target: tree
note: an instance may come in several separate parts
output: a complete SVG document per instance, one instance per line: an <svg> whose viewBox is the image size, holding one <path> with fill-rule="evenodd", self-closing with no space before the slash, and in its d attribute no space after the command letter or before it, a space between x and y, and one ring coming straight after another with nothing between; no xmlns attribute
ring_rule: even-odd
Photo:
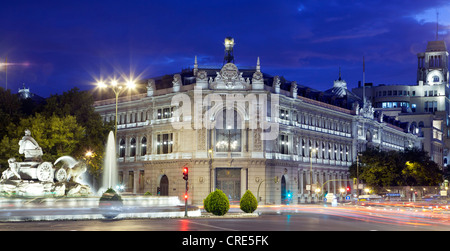
<svg viewBox="0 0 450 251"><path fill-rule="evenodd" d="M434 186L442 182L442 173L436 163L429 158L427 152L417 149L408 149L404 151L380 151L374 148L370 148L361 153L359 168L358 169L359 179L374 189L379 191L382 187L397 186ZM356 178L357 172L356 162L350 166L350 176Z"/></svg>
<svg viewBox="0 0 450 251"><path fill-rule="evenodd" d="M0 140L4 136L8 134L7 129L10 123L18 123L20 119L21 115L20 110L21 112L21 103L17 95L12 94L10 90L6 90L1 87L0 88Z"/></svg>
<svg viewBox="0 0 450 251"><path fill-rule="evenodd" d="M95 152L95 156L90 159L89 169L88 172L98 181L102 168L103 157L108 133L112 130L114 130L114 122L104 123L103 122L100 115L95 110L93 105L94 101L92 94L87 91L81 91L77 88L74 88L60 95L52 95L46 100L46 104L40 107L40 111L47 117L54 115L61 117L70 115L75 117L78 124L85 128L81 141L84 144L72 152L72 156L82 158L87 151Z"/></svg>

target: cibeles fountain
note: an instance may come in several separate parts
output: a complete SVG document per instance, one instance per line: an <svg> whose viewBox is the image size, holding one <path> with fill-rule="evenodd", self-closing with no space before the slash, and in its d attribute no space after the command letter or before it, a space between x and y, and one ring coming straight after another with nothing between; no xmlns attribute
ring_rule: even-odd
<svg viewBox="0 0 450 251"><path fill-rule="evenodd" d="M91 189L89 185L82 183L81 177L87 170L86 162L76 160L70 156L63 156L59 158L53 163L42 160L43 150L32 136L30 130L26 129L25 135L19 142L19 154L24 154L24 162L19 162L14 158L7 159L9 167L3 172L0 181L0 194L4 196L34 197L41 196L51 197L66 196L87 196L91 194Z"/></svg>
<svg viewBox="0 0 450 251"><path fill-rule="evenodd" d="M8 167L2 174L0 181L0 209L8 207L8 210L0 210L0 220L24 220L86 219L152 217L166 217L181 216L185 214L184 210L178 210L181 203L177 196L150 196L144 195L122 196L118 207L112 200L101 200L113 194L106 192L110 188L117 189L118 181L117 159L115 149L115 138L113 132L109 132L106 148L102 175L103 181L101 188L93 193L82 177L87 172L87 164L83 161L79 161L70 156L61 156L53 162L43 161L42 157L43 153L42 149L27 129L24 136L19 142L19 153L24 155L23 162L18 161L14 158L8 159ZM189 216L201 215L200 208L190 209ZM10 215L14 208L26 215ZM40 210L34 210L37 206Z"/></svg>

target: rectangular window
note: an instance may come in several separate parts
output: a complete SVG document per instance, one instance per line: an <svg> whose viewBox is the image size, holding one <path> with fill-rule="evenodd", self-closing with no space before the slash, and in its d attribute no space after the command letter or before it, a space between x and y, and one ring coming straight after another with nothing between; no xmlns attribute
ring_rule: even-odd
<svg viewBox="0 0 450 251"><path fill-rule="evenodd" d="M157 119L164 119L171 118L173 115L173 107L164 107L166 108L161 108L157 110Z"/></svg>
<svg viewBox="0 0 450 251"><path fill-rule="evenodd" d="M288 110L280 109L279 115L280 117L280 119L287 120L289 119L289 112Z"/></svg>
<svg viewBox="0 0 450 251"><path fill-rule="evenodd" d="M170 118L172 114L170 110L170 108L164 108L163 111L163 118Z"/></svg>
<svg viewBox="0 0 450 251"><path fill-rule="evenodd" d="M126 187L127 188L127 192L133 192L134 188L134 173L133 171L129 171L128 179Z"/></svg>
<svg viewBox="0 0 450 251"><path fill-rule="evenodd" d="M157 154L165 154L172 153L173 149L173 133L170 133L166 134L158 134L157 137Z"/></svg>
<svg viewBox="0 0 450 251"><path fill-rule="evenodd" d="M289 149L288 135L282 135L284 134L280 135L280 142L281 144L280 149L280 153L283 154L289 154L289 150L288 147Z"/></svg>
<svg viewBox="0 0 450 251"><path fill-rule="evenodd" d="M162 109L158 109L157 112L157 119L161 119L162 117Z"/></svg>

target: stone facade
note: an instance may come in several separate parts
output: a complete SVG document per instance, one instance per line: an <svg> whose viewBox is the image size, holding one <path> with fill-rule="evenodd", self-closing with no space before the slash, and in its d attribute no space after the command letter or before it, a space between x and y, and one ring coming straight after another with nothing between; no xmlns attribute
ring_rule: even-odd
<svg viewBox="0 0 450 251"><path fill-rule="evenodd" d="M184 166L189 167L189 203L201 204L208 194L218 188L224 191L232 202L238 202L247 189L260 199L262 204L281 204L292 198L292 203L308 202L315 198L310 186L338 194L341 188L350 185L348 168L356 159L357 153L369 146L375 146L390 150L402 150L406 147L421 146L420 138L394 125L374 119L371 107L350 109L323 101L308 94L311 90L281 77L262 73L258 57L256 68L240 69L233 63L227 63L222 67L199 67L196 60L193 70L174 74L173 80L166 76L144 81L148 88L146 93L120 97L118 101L118 130L117 135L119 159L119 179L125 186L127 192L138 194L147 193L184 197L185 183L182 172ZM95 102L95 108L107 122L115 120L115 98ZM267 133L269 129L276 133L276 137ZM221 101L224 106L217 106ZM228 118L233 118L230 125Z"/></svg>

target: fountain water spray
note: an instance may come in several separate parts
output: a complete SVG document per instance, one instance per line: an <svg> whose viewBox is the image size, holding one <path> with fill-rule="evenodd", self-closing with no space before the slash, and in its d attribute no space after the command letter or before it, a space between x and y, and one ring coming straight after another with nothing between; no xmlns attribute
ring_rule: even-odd
<svg viewBox="0 0 450 251"><path fill-rule="evenodd" d="M103 181L102 185L103 189L113 188L114 190L118 182L117 157L116 156L116 147L114 134L111 130L108 136L106 147L103 170Z"/></svg>

